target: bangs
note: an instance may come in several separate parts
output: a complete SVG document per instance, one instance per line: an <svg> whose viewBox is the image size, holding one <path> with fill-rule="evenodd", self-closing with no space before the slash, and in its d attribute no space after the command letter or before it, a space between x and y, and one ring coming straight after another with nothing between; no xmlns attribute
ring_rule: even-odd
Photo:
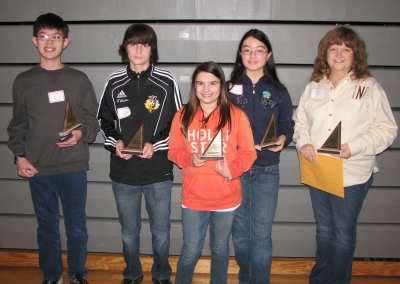
<svg viewBox="0 0 400 284"><path fill-rule="evenodd" d="M33 28L33 36L37 36L39 30L43 29L47 29L51 30L54 29L58 31L62 34L64 38L68 38L69 29L68 26L62 18L56 15L51 13L47 13L38 17L35 22Z"/></svg>
<svg viewBox="0 0 400 284"><path fill-rule="evenodd" d="M136 34L132 37L127 39L126 44L151 44L152 42L153 37L151 35L147 34L143 33L145 34L140 35Z"/></svg>
<svg viewBox="0 0 400 284"><path fill-rule="evenodd" d="M155 33L153 29L150 27L146 25L142 24L136 24L128 28L124 37L124 44L144 44L155 45L157 41L157 38Z"/></svg>
<svg viewBox="0 0 400 284"><path fill-rule="evenodd" d="M354 39L346 38L334 38L336 39L332 39L329 43L328 41L328 48L333 45L345 45L345 46L354 50L355 45L355 41Z"/></svg>
<svg viewBox="0 0 400 284"><path fill-rule="evenodd" d="M326 43L327 43L327 48L328 48L332 45L342 45L342 44L349 48L350 48L354 51L355 48L357 44L358 40L357 34L353 31L349 29L345 28L338 28L338 29L331 31L330 36L328 32Z"/></svg>

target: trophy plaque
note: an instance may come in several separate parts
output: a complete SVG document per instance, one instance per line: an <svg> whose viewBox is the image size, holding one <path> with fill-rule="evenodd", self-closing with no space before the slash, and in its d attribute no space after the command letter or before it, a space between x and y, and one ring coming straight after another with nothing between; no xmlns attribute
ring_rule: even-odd
<svg viewBox="0 0 400 284"><path fill-rule="evenodd" d="M261 150L265 150L277 146L276 141L277 143L276 132L276 126L274 116L274 114L272 114L272 116L267 127L262 139L260 145L259 144Z"/></svg>
<svg viewBox="0 0 400 284"><path fill-rule="evenodd" d="M341 154L341 122L338 123L338 124L331 134L319 150L318 148L317 150L318 153L337 154Z"/></svg>
<svg viewBox="0 0 400 284"><path fill-rule="evenodd" d="M78 123L72 108L69 102L70 101L66 101L65 115L64 118L63 128L62 132L59 133L60 138L59 139L60 142L63 142L67 140L71 137L72 137L72 133L71 135L72 130L78 129L82 127L82 123Z"/></svg>
<svg viewBox="0 0 400 284"><path fill-rule="evenodd" d="M144 125L142 124L138 131L135 134L123 151L121 151L123 155L124 154L139 155L143 155L144 137Z"/></svg>
<svg viewBox="0 0 400 284"><path fill-rule="evenodd" d="M204 152L202 156L199 156L200 160L223 160L223 151L222 130L219 130L215 137L213 139L208 146Z"/></svg>

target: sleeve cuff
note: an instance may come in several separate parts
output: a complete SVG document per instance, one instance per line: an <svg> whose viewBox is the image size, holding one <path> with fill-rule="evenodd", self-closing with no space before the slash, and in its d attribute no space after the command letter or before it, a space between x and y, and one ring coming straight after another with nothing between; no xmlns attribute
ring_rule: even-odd
<svg viewBox="0 0 400 284"><path fill-rule="evenodd" d="M351 154L351 156L357 155L361 153L361 148L359 143L355 140L347 142L347 144L350 150Z"/></svg>
<svg viewBox="0 0 400 284"><path fill-rule="evenodd" d="M313 145L312 141L308 139L300 139L296 141L296 149L298 150L303 146L307 144L309 144Z"/></svg>

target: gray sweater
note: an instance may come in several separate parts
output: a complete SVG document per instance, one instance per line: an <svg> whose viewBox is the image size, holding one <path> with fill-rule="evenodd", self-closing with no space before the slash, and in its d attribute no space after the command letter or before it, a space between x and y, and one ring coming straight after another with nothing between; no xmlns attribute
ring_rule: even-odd
<svg viewBox="0 0 400 284"><path fill-rule="evenodd" d="M89 150L88 143L92 143L95 139L99 128L96 117L97 107L97 101L93 87L87 76L82 72L66 66L57 70L46 70L37 65L31 69L19 74L13 84L13 116L7 129L9 136L8 146L14 154L25 155L29 162L39 171L39 175L49 175L84 170L88 170ZM62 131L65 111L65 100L69 101L78 122L82 123L82 138L74 147L58 148L56 144L59 138L58 133ZM53 97L49 93L63 90L65 99L53 103Z"/></svg>

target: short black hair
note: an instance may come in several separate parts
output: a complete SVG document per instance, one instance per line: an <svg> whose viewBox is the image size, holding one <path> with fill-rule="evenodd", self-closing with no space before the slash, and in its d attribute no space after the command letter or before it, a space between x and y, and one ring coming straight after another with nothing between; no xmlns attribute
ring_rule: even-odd
<svg viewBox="0 0 400 284"><path fill-rule="evenodd" d="M119 47L119 54L121 57L123 63L129 64L129 58L127 53L126 48L128 44L146 44L150 45L151 49L150 61L153 65L158 63L158 53L157 40L157 36L154 30L149 25L143 24L137 23L139 24L134 24L128 27L125 33L122 44Z"/></svg>
<svg viewBox="0 0 400 284"><path fill-rule="evenodd" d="M55 29L61 32L63 37L64 38L68 38L69 29L67 23L60 17L59 16L52 13L48 13L46 14L40 15L36 20L33 27L33 36L36 37L39 31L39 30L47 28L48 29Z"/></svg>

